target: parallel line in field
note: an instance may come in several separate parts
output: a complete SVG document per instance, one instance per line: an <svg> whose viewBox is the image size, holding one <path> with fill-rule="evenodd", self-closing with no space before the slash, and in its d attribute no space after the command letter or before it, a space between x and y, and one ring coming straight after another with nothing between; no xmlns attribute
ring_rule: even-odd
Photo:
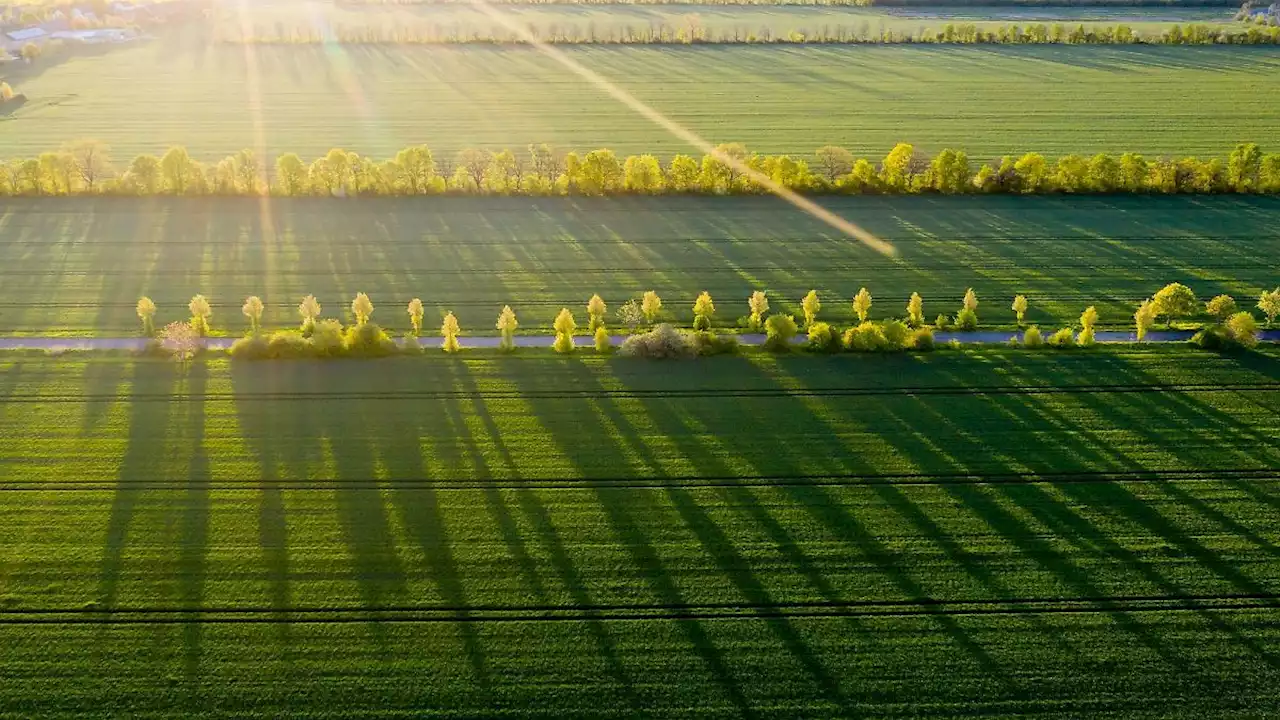
<svg viewBox="0 0 1280 720"><path fill-rule="evenodd" d="M476 392L453 390L425 390L303 393L299 392L256 392L250 393L216 392L194 394L172 393L143 393L122 395L101 393L73 395L29 393L13 393L3 398L8 403L79 404L90 402L111 402L242 401L388 400L479 399L538 399L725 398L744 399L748 398L926 396L965 396L1123 394L1176 392L1183 393L1264 392L1280 391L1280 380L1264 383L1222 383L1126 384L1030 387L1026 386L845 388L735 388L668 390L612 389L590 390L481 390Z"/></svg>
<svg viewBox="0 0 1280 720"><path fill-rule="evenodd" d="M1051 473L909 473L876 475L851 473L779 475L693 476L669 476L638 478L605 477L467 480L420 478L311 478L304 480L266 480L273 490L308 491L328 491L336 489L383 491L405 491L423 489L458 491L486 489L541 490L571 490L587 488L638 489L745 487L796 487L1044 485L1180 482L1204 483L1230 481L1265 483L1280 481L1280 467L1201 470L1148 470ZM101 492L158 490L163 491L187 491L193 488L208 491L258 492L262 480L192 482L184 480L124 478L108 481L6 479L0 482L0 492Z"/></svg>
<svg viewBox="0 0 1280 720"><path fill-rule="evenodd" d="M1252 610L1280 610L1280 593L1173 596L1126 596L1091 598L1025 598L958 600L924 599L896 601L618 605L565 607L545 606L482 606L426 608L225 608L173 609L135 608L106 610L90 607L78 609L0 610L0 625L71 624L104 625L337 623L393 622L397 623L468 622L572 622L593 621L794 618L904 617L942 615L972 615L1077 614Z"/></svg>
<svg viewBox="0 0 1280 720"><path fill-rule="evenodd" d="M778 236L758 238L748 237L697 235L678 237L578 238L574 237L521 239L517 245L522 248L544 245L557 247L588 246L665 245L707 243L788 245L799 243L857 245L859 241L841 236L829 235ZM1100 238L1080 235L948 235L944 237L883 234L881 238L891 242L947 243L954 242L1020 244L1047 242L1096 243ZM222 239L216 237L197 241L168 240L158 241L120 241L92 238L59 241L59 245L64 244L80 248L87 246L125 247L135 250L150 248L161 249L179 247L204 248L224 246L236 247L246 245L248 241L242 238ZM1280 241L1280 235L1270 234L1200 235L1120 235L1108 235L1105 240L1127 242L1186 242L1190 241L1237 242ZM409 240L378 239L377 247L509 247L518 243L510 239L453 241L428 237ZM47 240L32 242L18 240L6 244L6 248L37 248L47 251L51 247ZM369 242L352 238L350 242L330 239L322 243L328 247L369 247Z"/></svg>

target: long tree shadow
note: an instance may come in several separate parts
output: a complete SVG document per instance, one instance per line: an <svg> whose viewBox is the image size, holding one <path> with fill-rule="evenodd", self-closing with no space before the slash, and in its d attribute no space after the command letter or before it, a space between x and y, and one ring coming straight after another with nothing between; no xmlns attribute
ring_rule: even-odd
<svg viewBox="0 0 1280 720"><path fill-rule="evenodd" d="M205 398L208 380L208 368L203 360L191 363L180 390L186 392L182 402L187 414L184 439L189 455L185 495L182 505L179 565L179 603L185 610L199 610L203 604L210 519L210 494L211 474L204 436L206 416ZM204 684L200 669L204 624L198 615L190 615L182 626L184 667L187 686L194 707Z"/></svg>
<svg viewBox="0 0 1280 720"><path fill-rule="evenodd" d="M666 606L682 606L687 604L670 571L665 566L657 550L627 509L628 502L637 495L624 489L593 485L595 496L620 544L628 551L641 579L658 602ZM541 379L536 374L524 372L516 375L532 413L538 418L550 441L555 443L566 457L571 458L581 473L589 477L593 467L580 463L581 424L566 417L566 413L596 416L604 412L595 407L583 408L581 404L593 401L553 396L537 384ZM698 620L690 618L674 618L673 622L706 667L708 676L742 716L752 718L758 715L731 670L722 650L718 647ZM621 436L624 426L615 429L616 415L599 418L610 422L606 428L593 417L592 423L599 441L592 448L596 460L620 469L634 464L623 450ZM645 465L661 475L660 464L648 456ZM571 367L579 362L574 359L564 359Z"/></svg>

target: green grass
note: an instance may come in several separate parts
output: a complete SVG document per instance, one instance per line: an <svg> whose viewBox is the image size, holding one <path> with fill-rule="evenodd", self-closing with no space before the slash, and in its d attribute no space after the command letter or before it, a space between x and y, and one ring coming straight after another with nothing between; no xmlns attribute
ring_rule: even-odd
<svg viewBox="0 0 1280 720"><path fill-rule="evenodd" d="M808 155L819 145L839 144L878 159L899 141L913 142L929 153L955 146L977 160L1033 150L1049 154L1137 151L1148 155L1224 155L1239 141L1265 142L1280 119L1280 96L1272 91L1280 49L1233 47L890 47L603 47L566 49L570 56L714 143L737 141L762 152ZM113 146L117 159L185 144L200 159L215 160L245 147L269 157L291 150L313 158L336 146L384 159L409 144L427 143L444 156L468 146L520 149L534 142L585 150L608 146L621 154L687 152L691 148L531 48L313 47L245 47L207 44L175 35L144 46L71 60L12 80L32 101L0 122L6 156L32 156L77 138L98 137Z"/></svg>
<svg viewBox="0 0 1280 720"><path fill-rule="evenodd" d="M493 324L504 303L516 309L523 332L547 332L560 307L570 307L584 326L586 301L598 292L612 308L648 289L658 291L672 320L689 325L694 296L707 289L717 303L717 325L731 326L748 312L746 298L756 289L768 291L772 311L797 313L802 296L816 287L824 303L821 318L843 325L852 322L851 298L864 285L874 294L873 318L902 317L911 292L922 293L926 318L957 311L966 288L977 290L983 324L1013 326L1012 296L1025 293L1031 302L1028 321L1050 327L1075 323L1086 306L1097 306L1103 326L1129 327L1135 306L1169 281L1189 284L1203 300L1227 292L1251 308L1260 292L1280 284L1273 260L1280 251L1280 203L1266 198L905 197L823 199L824 205L895 244L899 257L885 258L776 200L757 198L560 199L490 198L271 200L265 209L252 199L192 199L10 200L0 218L0 334L133 335L139 327L134 308L139 295L150 295L159 306L158 325L184 318L189 297L202 292L213 302L215 331L239 335L247 326L239 308L249 294L265 299L267 327L294 326L301 297L316 294L327 317L349 318L349 303L358 290L371 294L375 321L399 332L410 327L405 305L416 296L427 305L426 334L436 335L444 312L454 310L466 334L497 334Z"/></svg>
<svg viewBox="0 0 1280 720"><path fill-rule="evenodd" d="M1177 348L1128 348L1062 355L978 350L919 357L738 358L668 363L527 355L234 365L222 359L181 369L162 360L9 358L0 367L0 591L1 708L12 716L194 714L296 716L434 711L457 717L678 715L803 717L925 715L1145 717L1232 717L1276 711L1280 531L1273 520L1280 498L1280 356L1274 351L1228 357Z"/></svg>

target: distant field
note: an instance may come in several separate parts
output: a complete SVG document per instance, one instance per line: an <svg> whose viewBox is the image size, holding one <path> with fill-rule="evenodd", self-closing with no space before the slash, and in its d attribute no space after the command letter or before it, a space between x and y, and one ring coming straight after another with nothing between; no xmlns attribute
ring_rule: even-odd
<svg viewBox="0 0 1280 720"><path fill-rule="evenodd" d="M569 54L713 142L740 141L761 152L809 154L821 144L843 144L858 153L880 158L898 141L909 141L931 153L948 146L966 149L973 159L990 159L1005 153L1140 152L1152 155L1225 155L1238 140L1267 141L1280 120L1280 93L1274 92L1280 49L1234 47L893 47L603 47L566 49ZM586 150L607 146L622 154L652 152L667 156L690 148L531 48L277 47L204 46L174 40L69 61L13 81L32 101L0 122L5 156L33 156L75 138L96 137L108 142L121 159L183 143L200 159L213 160L247 146L270 156L291 150L313 158L336 146L386 158L405 145L426 143L447 156L466 146L522 148L532 142Z"/></svg>
<svg viewBox="0 0 1280 720"><path fill-rule="evenodd" d="M1029 296L1031 322L1074 324L1085 306L1097 305L1103 325L1128 326L1137 303L1168 282L1187 282L1203 299L1226 291L1251 307L1260 291L1280 285L1280 201L1260 198L1130 198L907 197L826 199L824 205L897 245L899 257L886 259L778 201L762 198L551 199L455 198L408 200L272 200L265 214L254 200L9 200L0 216L0 333L122 335L136 332L135 301L144 293L158 302L162 321L181 319L190 295L203 292L214 302L214 328L236 335L243 331L242 300L253 293L267 301L267 325L293 325L300 298L314 292L330 317L344 317L356 291L368 292L378 306L373 319L399 331L409 326L404 304L418 296L428 305L428 330L434 333L445 310L455 311L465 331L490 334L501 306L511 303L527 331L546 331L561 306L581 313L589 296L598 292L613 306L648 289L659 291L674 319L688 324L693 296L707 289L718 303L717 323L730 326L747 313L746 298L756 288L768 291L774 311L798 312L799 298L815 287L823 297L825 319L848 324L852 296L865 285L874 295L873 317L901 317L911 291L922 293L927 317L956 312L967 287L976 288L985 324L1010 324L1013 294Z"/></svg>
<svg viewBox="0 0 1280 720"><path fill-rule="evenodd" d="M569 717L886 717L912 707L983 716L1236 717L1280 711L1279 563L1280 451L1280 358L1273 352L1228 357L1174 347L1059 355L977 351L920 357L753 358L667 363L541 356L233 365L38 358L0 360L0 620L0 708L20 716L260 715L401 715Z"/></svg>

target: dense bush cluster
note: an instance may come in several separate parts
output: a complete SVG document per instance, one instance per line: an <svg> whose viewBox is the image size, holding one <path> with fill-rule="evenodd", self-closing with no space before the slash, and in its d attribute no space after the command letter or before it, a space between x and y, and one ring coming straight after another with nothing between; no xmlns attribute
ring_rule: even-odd
<svg viewBox="0 0 1280 720"><path fill-rule="evenodd" d="M230 355L242 359L374 357L423 351L419 340L425 311L422 301L415 297L406 307L412 329L398 346L371 318L375 309L370 297L361 291L349 304L355 323L344 328L339 320L320 318L322 307L310 294L298 305L301 328L267 333L262 326L264 303L256 296L247 297L242 308L250 332L231 346ZM751 327L765 330L764 350L782 353L802 348L814 353L929 351L935 347L934 329L923 324L923 299L915 292L907 303L905 319L868 320L874 301L870 292L862 287L851 302L858 324L843 331L817 318L822 304L816 291L810 291L800 302L804 315L805 342L796 342L802 329L792 314L769 313L767 293L757 290L747 297ZM632 330L619 351L625 356L664 359L736 353L739 349L737 337L713 333L714 300L704 291L693 301L694 329L682 330L660 320L661 299L651 290L640 301L630 300L615 311L619 324ZM1206 302L1203 312L1217 321L1203 328L1192 342L1206 348L1248 347L1256 343L1258 323L1251 313L1239 310L1235 299L1222 294ZM1134 316L1139 341L1160 317L1169 322L1201 314L1199 303L1190 287L1173 282L1142 303ZM188 304L189 321L171 323L159 333L164 348L185 359L210 331L212 306L204 295L195 295ZM1072 327L1062 328L1045 339L1037 326L1028 327L1021 338L1010 338L1012 346L1065 348L1094 346L1099 313L1091 305L1081 314L1078 335ZM613 352L606 302L595 294L585 304L596 353ZM578 324L570 308L561 308L553 323L554 339L550 346L558 353L575 353ZM977 329L979 300L973 288L967 289L954 320L940 314L935 327ZM514 333L519 325L511 306L504 306L495 325L501 335L497 348L507 353L515 349ZM445 313L440 329L443 352L459 353L462 328L453 312ZM156 304L144 296L136 305L144 336L155 336ZM1260 294L1258 305L1271 325L1280 313L1280 287ZM1026 296L1018 295L1011 306L1020 327L1029 304ZM635 332L642 321L653 327L645 332Z"/></svg>
<svg viewBox="0 0 1280 720"><path fill-rule="evenodd" d="M489 26L449 24L337 27L320 29L311 24L287 28L277 24L269 28L229 26L218 37L224 43L266 45L317 45L334 43L360 45L484 44L489 45L526 44L531 40L549 44L582 45L660 45L861 44L943 44L986 45L997 44L1128 45L1249 45L1280 44L1280 26L1256 23L1238 28L1199 24L1175 24L1162 32L1143 32L1126 25L1044 23L985 25L970 23L948 23L941 28L926 28L913 31L873 27L868 19L857 25L835 24L778 31L765 25L755 30L741 25L714 30L694 21L679 25L661 21L637 26L554 23L543 29L535 25L504 31Z"/></svg>
<svg viewBox="0 0 1280 720"><path fill-rule="evenodd" d="M427 146L406 147L389 160L379 161L337 148L308 163L292 152L276 158L271 173L252 151L244 150L211 165L195 161L183 147L173 147L162 156L140 155L122 167L116 167L103 143L87 139L37 157L0 163L0 195L53 196L95 194L205 196L277 196L556 195L765 194L763 178L797 192L814 194L1117 193L1280 193L1280 154L1264 154L1256 143L1239 144L1226 158L1149 159L1135 153L1062 156L1053 161L1037 153L1003 157L998 163L975 165L964 152L946 149L931 157L901 142L876 163L837 146L822 146L810 157L754 154L738 143L724 144L700 158L678 154L663 162L654 155L617 156L612 150L558 153L546 145L529 145L527 152L464 150L450 159L437 159Z"/></svg>

